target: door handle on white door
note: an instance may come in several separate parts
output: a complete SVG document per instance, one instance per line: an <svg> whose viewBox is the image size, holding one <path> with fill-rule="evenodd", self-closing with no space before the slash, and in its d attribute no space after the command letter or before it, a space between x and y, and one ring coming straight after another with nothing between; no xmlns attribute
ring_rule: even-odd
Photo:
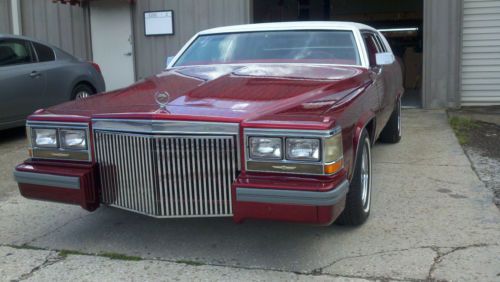
<svg viewBox="0 0 500 282"><path fill-rule="evenodd" d="M132 56L132 52L128 52L123 54L126 56Z"/></svg>

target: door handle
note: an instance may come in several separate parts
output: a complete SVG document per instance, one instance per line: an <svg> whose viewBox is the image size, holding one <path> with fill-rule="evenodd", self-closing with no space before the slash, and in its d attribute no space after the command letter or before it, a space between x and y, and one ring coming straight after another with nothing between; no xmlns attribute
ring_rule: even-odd
<svg viewBox="0 0 500 282"><path fill-rule="evenodd" d="M126 56L132 56L132 52L128 52L123 54Z"/></svg>
<svg viewBox="0 0 500 282"><path fill-rule="evenodd" d="M37 78L41 76L41 73L40 73L36 71L33 71L28 75L32 78Z"/></svg>

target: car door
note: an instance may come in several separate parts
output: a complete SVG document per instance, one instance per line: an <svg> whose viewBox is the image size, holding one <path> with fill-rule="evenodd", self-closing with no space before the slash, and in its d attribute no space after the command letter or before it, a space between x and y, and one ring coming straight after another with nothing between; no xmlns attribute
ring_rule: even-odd
<svg viewBox="0 0 500 282"><path fill-rule="evenodd" d="M377 111L377 117L376 121L377 135L383 128L386 123L388 118L385 113L386 109L386 105L384 105L384 96L386 92L386 82L385 78L386 72L385 68L382 66L378 66L376 62L376 54L383 52L378 44L376 39L374 33L370 31L366 31L361 33L365 44L366 51L368 56L370 67L370 74L377 92L379 103L379 108Z"/></svg>
<svg viewBox="0 0 500 282"><path fill-rule="evenodd" d="M397 63L394 60L394 64L381 66L382 72L381 70L382 79L384 83L384 92L381 96L381 104L383 120L388 121L394 109L396 99L397 91L395 80L396 80L397 76L395 72ZM378 52L380 53L391 52L386 46L379 34L373 32L374 39L376 40Z"/></svg>
<svg viewBox="0 0 500 282"><path fill-rule="evenodd" d="M65 62L61 60L56 60L56 56L54 50L50 47L44 44L36 42L32 42L33 47L38 61L37 69L44 76L46 83L46 94L42 102L42 107L47 107L55 105L65 101L68 101L71 95L70 91L67 86L68 82L67 77L68 73L64 68Z"/></svg>
<svg viewBox="0 0 500 282"><path fill-rule="evenodd" d="M45 89L45 79L38 69L35 55L31 43L26 40L5 38L7 39L0 39L0 120L0 127L9 127L9 123L18 125L31 113L42 106Z"/></svg>

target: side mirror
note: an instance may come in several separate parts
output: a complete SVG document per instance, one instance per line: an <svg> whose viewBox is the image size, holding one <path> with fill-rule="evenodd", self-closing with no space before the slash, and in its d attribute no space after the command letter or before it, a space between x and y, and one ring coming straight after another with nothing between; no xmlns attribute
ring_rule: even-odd
<svg viewBox="0 0 500 282"><path fill-rule="evenodd" d="M174 57L175 56L168 56L166 59L166 64L165 68L167 69L170 64L172 61Z"/></svg>
<svg viewBox="0 0 500 282"><path fill-rule="evenodd" d="M395 58L393 54L389 52L384 52L386 53L377 53L376 56L376 63L378 66L389 65L393 64L395 62Z"/></svg>

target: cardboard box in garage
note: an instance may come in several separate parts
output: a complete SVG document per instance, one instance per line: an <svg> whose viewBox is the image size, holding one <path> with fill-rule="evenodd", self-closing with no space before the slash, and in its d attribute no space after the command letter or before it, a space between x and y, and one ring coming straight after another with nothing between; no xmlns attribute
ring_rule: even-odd
<svg viewBox="0 0 500 282"><path fill-rule="evenodd" d="M406 48L403 58L405 70L404 73L405 74L404 79L404 85L406 89L417 89L421 87L422 75L422 53L417 53L413 47L408 47L410 48Z"/></svg>

